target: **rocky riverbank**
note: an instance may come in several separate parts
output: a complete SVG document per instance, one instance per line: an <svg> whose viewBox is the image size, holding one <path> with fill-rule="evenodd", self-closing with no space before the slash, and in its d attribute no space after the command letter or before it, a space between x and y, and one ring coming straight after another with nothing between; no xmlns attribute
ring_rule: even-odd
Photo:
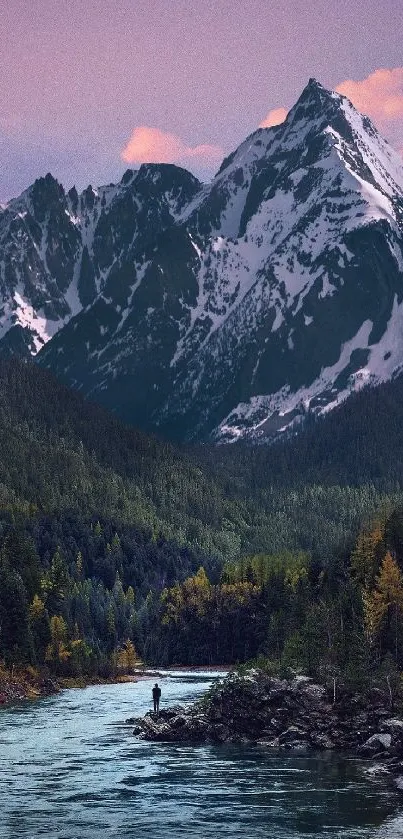
<svg viewBox="0 0 403 839"><path fill-rule="evenodd" d="M163 678L164 674L144 667L135 669L132 673L124 673L107 678L83 676L79 677L56 677L45 675L33 667L7 669L0 664L0 706L29 699L31 700L56 694L61 690L75 688L85 688L91 685L116 684L128 682L137 682L154 678Z"/></svg>
<svg viewBox="0 0 403 839"><path fill-rule="evenodd" d="M134 726L134 734L145 740L171 742L257 743L272 749L310 751L326 749L349 753L359 757L371 759L370 767L379 766L379 771L393 773L399 787L403 788L403 717L389 708L381 691L373 691L370 697L343 693L333 702L326 688L301 675L289 681L271 677L260 671L250 671L245 675L231 674L216 686L201 700L189 707L178 706L161 710L158 720L151 711L144 718L129 720Z"/></svg>
<svg viewBox="0 0 403 839"><path fill-rule="evenodd" d="M33 668L21 669L17 669L10 671L0 667L0 706L28 699L35 699L44 696L48 696L58 692L60 688L58 684L52 679L43 676Z"/></svg>

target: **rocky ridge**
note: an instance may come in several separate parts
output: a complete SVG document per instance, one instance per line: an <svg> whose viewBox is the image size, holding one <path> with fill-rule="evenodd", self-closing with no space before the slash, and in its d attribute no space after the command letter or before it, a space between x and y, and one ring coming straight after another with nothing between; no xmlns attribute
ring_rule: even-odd
<svg viewBox="0 0 403 839"><path fill-rule="evenodd" d="M241 438L263 440L297 427L307 413L325 413L364 384L388 380L403 370L403 164L397 153L382 139L368 118L359 114L345 97L326 90L312 78L282 125L255 131L226 159L210 184L203 185L188 172L175 166L151 164L126 173L119 184L69 193L49 175L39 180L20 197L0 210L0 350L32 355L66 381L132 423L175 439L232 441Z"/></svg>
<svg viewBox="0 0 403 839"><path fill-rule="evenodd" d="M131 282L135 284L137 273L142 271L145 251L154 235L172 225L183 208L202 186L192 174L173 166L157 167L149 164L137 171L127 170L120 183L94 188L90 185L79 195L74 187L67 193L50 173L39 179L19 197L0 207L0 349L3 354L17 354L24 357L34 356L75 316L97 301L113 299L116 308L125 286L123 277L130 273Z"/></svg>

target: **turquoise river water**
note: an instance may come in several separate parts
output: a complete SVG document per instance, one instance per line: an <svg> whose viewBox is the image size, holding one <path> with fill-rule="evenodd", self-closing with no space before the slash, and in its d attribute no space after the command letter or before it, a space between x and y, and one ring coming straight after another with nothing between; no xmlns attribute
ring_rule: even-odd
<svg viewBox="0 0 403 839"><path fill-rule="evenodd" d="M151 744L137 740L123 721L129 716L142 715L150 706L151 681L141 681L135 684L99 686L65 691L54 697L0 709L0 839L38 839L43 836L55 839L178 839L183 836L200 839L298 839L364 839L403 839L403 802L389 789L366 778L358 761L338 758L333 755L302 756L271 753L262 747L226 745L197 747L167 744ZM170 673L161 680L163 704L187 702L201 695L216 675L209 673Z"/></svg>

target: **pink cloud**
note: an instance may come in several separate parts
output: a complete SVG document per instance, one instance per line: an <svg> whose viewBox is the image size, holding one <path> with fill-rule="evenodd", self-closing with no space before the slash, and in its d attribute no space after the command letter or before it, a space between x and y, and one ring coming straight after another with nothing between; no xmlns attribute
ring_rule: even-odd
<svg viewBox="0 0 403 839"><path fill-rule="evenodd" d="M179 163L191 160L205 166L215 165L223 159L223 150L218 145L202 144L195 147L190 147L177 135L147 126L141 126L134 129L128 142L121 152L121 159L128 164L157 163Z"/></svg>
<svg viewBox="0 0 403 839"><path fill-rule="evenodd" d="M287 116L288 112L284 107L279 107L269 111L269 112L259 126L260 128L271 127L278 125L284 122Z"/></svg>
<svg viewBox="0 0 403 839"><path fill-rule="evenodd" d="M382 126L403 119L403 66L392 69L379 68L363 80L357 81L350 79L344 81L335 89L340 93L348 97L353 104L358 110L367 115Z"/></svg>
<svg viewBox="0 0 403 839"><path fill-rule="evenodd" d="M402 141L403 131L403 66L390 69L379 68L362 80L348 79L342 82L335 88L337 92L346 96L361 113L368 115L396 149L403 155ZM270 111L259 127L268 127L280 124L287 117L287 110L283 107L278 107Z"/></svg>

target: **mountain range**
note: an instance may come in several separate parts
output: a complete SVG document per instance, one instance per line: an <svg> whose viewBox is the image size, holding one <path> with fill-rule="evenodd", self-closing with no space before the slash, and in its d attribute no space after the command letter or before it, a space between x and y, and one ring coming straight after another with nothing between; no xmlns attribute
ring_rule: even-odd
<svg viewBox="0 0 403 839"><path fill-rule="evenodd" d="M267 440L297 428L308 415L326 413L364 385L390 380L403 370L403 162L366 117L359 114L345 97L326 90L312 78L282 125L257 130L226 159L212 182L203 185L188 171L168 164L150 164L126 172L119 184L68 192L49 174L0 209L0 352L31 357L69 384L137 426L177 440Z"/></svg>

